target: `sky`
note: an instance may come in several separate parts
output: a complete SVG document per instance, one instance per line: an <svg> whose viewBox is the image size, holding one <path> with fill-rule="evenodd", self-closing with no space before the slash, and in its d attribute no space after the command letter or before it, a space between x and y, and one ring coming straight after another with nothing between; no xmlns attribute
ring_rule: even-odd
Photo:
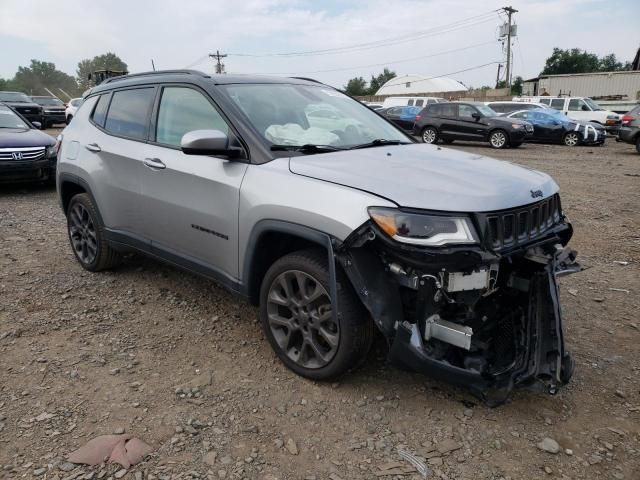
<svg viewBox="0 0 640 480"><path fill-rule="evenodd" d="M116 53L128 64L130 73L151 70L151 59L158 69L192 68L213 73L214 62L206 55L217 50L230 55L224 59L227 72L308 76L338 87L344 86L349 78L377 74L386 66L400 75L408 73L451 77L471 87L495 84L497 63L506 58L498 38L498 26L507 18L495 10L510 4L519 11L513 16L518 29L513 48L513 74L527 78L536 77L553 48L580 48L602 55L614 52L620 60L630 61L640 45L640 0L413 0L245 0L233 2L226 0L113 0L98 2L82 0L0 0L0 78L11 78L19 66L27 66L32 58L52 62L62 71L74 76L78 61L110 51Z"/></svg>

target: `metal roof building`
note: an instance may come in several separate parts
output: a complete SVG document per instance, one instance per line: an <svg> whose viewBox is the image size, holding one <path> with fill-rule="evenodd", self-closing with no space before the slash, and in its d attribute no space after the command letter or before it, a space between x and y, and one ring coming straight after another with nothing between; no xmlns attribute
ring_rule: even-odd
<svg viewBox="0 0 640 480"><path fill-rule="evenodd" d="M465 91L469 89L458 81L444 77L434 78L424 75L407 74L393 78L384 84L376 93L376 95L404 95L408 94L413 95L418 94L444 92Z"/></svg>

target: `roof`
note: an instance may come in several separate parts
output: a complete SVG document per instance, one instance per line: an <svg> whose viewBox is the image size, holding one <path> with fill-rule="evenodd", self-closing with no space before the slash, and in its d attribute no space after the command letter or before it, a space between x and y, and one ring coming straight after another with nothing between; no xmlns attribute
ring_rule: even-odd
<svg viewBox="0 0 640 480"><path fill-rule="evenodd" d="M469 89L458 81L445 77L440 77L436 78L425 75L408 74L393 78L385 83L376 93L376 95L400 95L424 93L450 92L455 91L465 91Z"/></svg>
<svg viewBox="0 0 640 480"><path fill-rule="evenodd" d="M249 74L219 74L209 75L203 72L194 70L160 70L113 77L107 79L96 87L92 88L90 93L105 91L120 87L157 82L176 82L188 80L194 82L209 82L216 85L235 84L287 84L318 85L319 82L311 79L291 77L283 77Z"/></svg>

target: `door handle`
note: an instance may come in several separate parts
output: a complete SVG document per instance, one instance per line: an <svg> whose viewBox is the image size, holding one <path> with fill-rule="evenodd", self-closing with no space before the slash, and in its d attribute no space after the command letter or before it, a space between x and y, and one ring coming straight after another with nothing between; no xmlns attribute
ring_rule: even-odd
<svg viewBox="0 0 640 480"><path fill-rule="evenodd" d="M95 153L100 152L101 152L101 147L96 143L91 143L93 144L89 144L85 145L85 148L90 151Z"/></svg>
<svg viewBox="0 0 640 480"><path fill-rule="evenodd" d="M145 158L143 162L145 166L146 166L152 169L165 169L166 165L158 158Z"/></svg>

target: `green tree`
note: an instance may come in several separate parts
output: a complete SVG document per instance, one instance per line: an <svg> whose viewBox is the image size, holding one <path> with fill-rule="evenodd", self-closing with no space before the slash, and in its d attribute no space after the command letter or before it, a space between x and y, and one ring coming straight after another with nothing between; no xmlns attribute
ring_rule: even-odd
<svg viewBox="0 0 640 480"><path fill-rule="evenodd" d="M371 95L375 95L378 90L388 81L396 77L397 76L395 72L391 71L387 68L384 68L383 72L377 76L372 75L369 83L368 94Z"/></svg>
<svg viewBox="0 0 640 480"><path fill-rule="evenodd" d="M363 96L368 94L367 82L365 81L363 77L356 77L351 79L347 83L347 85L343 87L344 92L352 96Z"/></svg>
<svg viewBox="0 0 640 480"><path fill-rule="evenodd" d="M629 62L623 63L619 61L613 53L599 58L598 55L576 48L564 50L555 47L552 54L546 61L545 66L541 74L560 74L583 73L610 71L617 71L629 69Z"/></svg>
<svg viewBox="0 0 640 480"><path fill-rule="evenodd" d="M50 95L45 88L58 95L60 88L71 95L77 94L78 87L74 77L56 69L55 63L41 61L32 59L29 67L19 67L17 72L14 77L10 82L13 89L21 91L31 95Z"/></svg>
<svg viewBox="0 0 640 480"><path fill-rule="evenodd" d="M115 53L107 52L107 53L93 57L93 59L83 59L78 63L78 67L76 71L77 75L77 82L81 92L93 86L92 82L88 78L89 74L99 70L126 71L127 69L127 64L119 57Z"/></svg>

